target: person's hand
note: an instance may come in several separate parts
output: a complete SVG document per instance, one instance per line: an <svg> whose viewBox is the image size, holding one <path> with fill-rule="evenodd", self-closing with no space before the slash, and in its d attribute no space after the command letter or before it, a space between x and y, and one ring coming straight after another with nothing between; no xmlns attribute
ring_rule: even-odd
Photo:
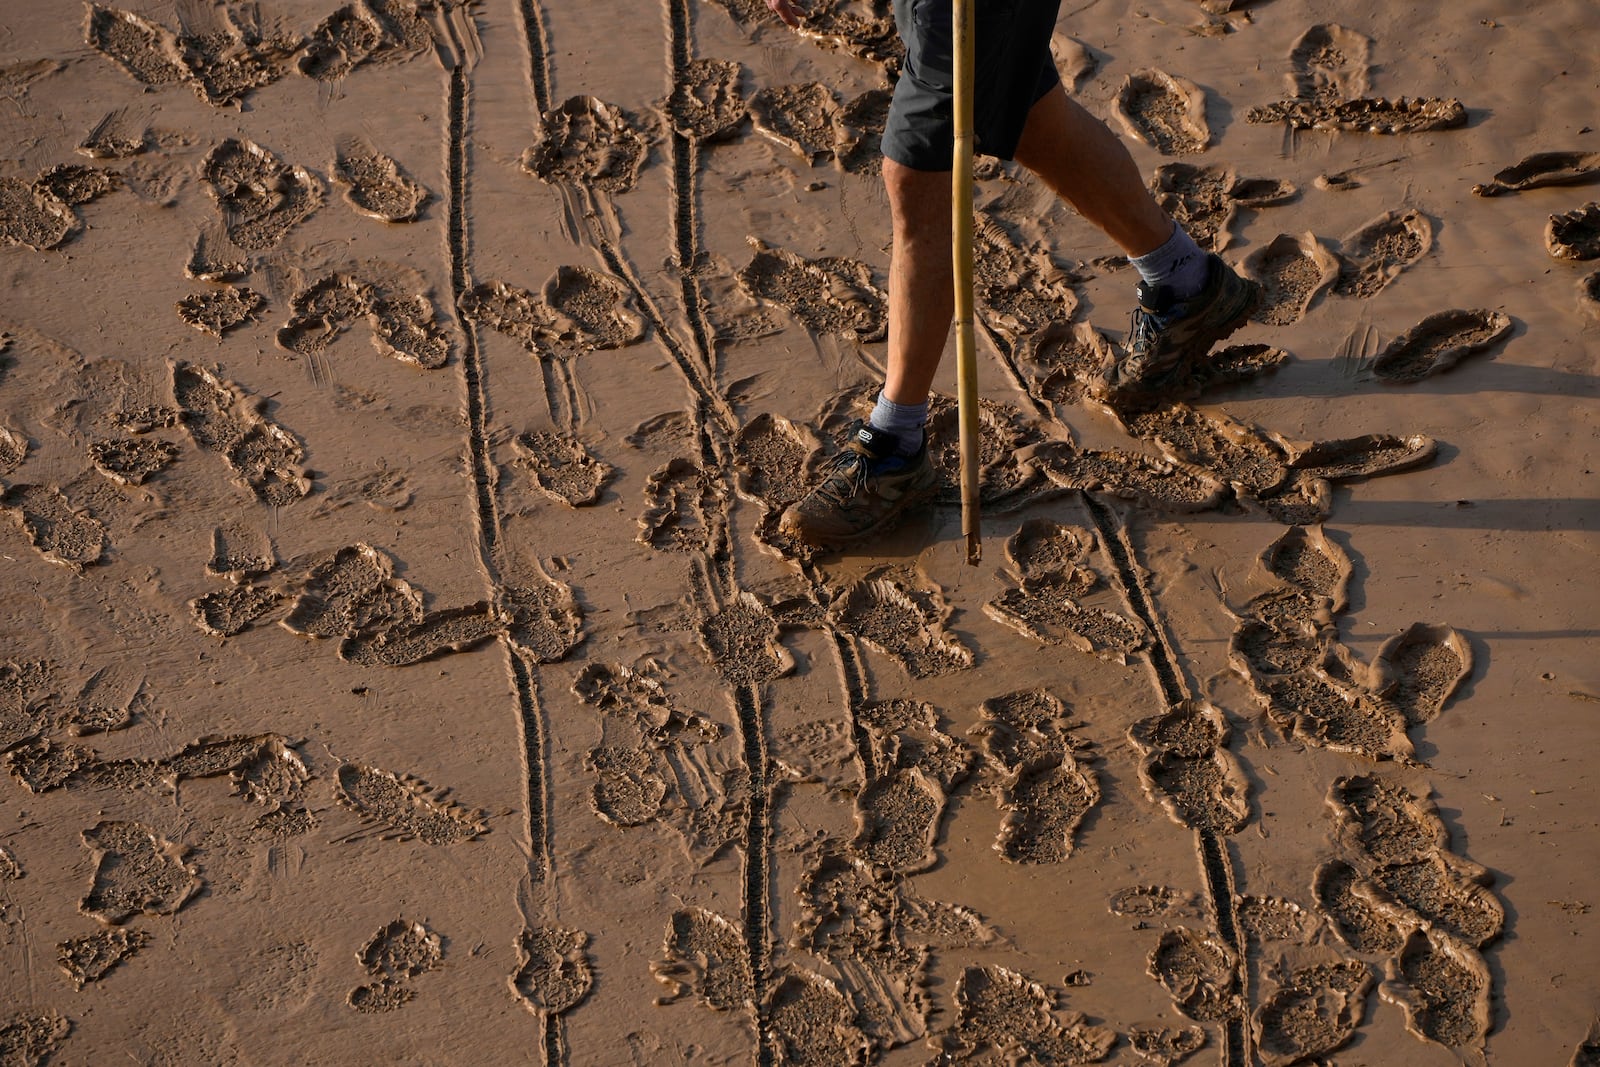
<svg viewBox="0 0 1600 1067"><path fill-rule="evenodd" d="M798 28L801 21L801 12L792 0L766 0L768 6L789 28Z"/></svg>

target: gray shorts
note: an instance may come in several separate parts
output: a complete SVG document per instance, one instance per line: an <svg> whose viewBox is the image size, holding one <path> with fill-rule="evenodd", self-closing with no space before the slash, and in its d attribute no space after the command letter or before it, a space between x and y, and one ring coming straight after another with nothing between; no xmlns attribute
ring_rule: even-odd
<svg viewBox="0 0 1600 1067"><path fill-rule="evenodd" d="M976 16L973 142L976 152L1004 159L1012 158L1031 107L1061 81L1049 46L1061 0L973 0ZM952 0L894 0L894 16L907 51L902 74L896 85L882 141L883 155L911 169L926 171L952 170L953 134L953 58Z"/></svg>

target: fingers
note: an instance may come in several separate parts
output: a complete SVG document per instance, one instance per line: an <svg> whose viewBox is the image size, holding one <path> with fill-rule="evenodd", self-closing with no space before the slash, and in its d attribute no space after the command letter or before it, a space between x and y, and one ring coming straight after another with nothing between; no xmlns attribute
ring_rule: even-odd
<svg viewBox="0 0 1600 1067"><path fill-rule="evenodd" d="M767 0L767 5L789 28L798 28L800 24L800 11L791 0Z"/></svg>

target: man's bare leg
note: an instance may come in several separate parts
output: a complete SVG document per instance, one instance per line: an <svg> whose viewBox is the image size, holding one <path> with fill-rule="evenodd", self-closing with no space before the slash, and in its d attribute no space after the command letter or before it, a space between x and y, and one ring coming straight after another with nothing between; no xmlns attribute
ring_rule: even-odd
<svg viewBox="0 0 1600 1067"><path fill-rule="evenodd" d="M1110 237L1129 257L1144 256L1171 238L1174 224L1146 189L1133 159L1123 142L1100 121L1067 95L1059 84L1033 105L1015 153L1016 161L1040 177L1054 192Z"/></svg>
<svg viewBox="0 0 1600 1067"><path fill-rule="evenodd" d="M896 404L917 405L926 402L940 362L954 315L954 282L951 244L952 176L950 171L919 171L885 158L882 165L892 222L892 246L889 281L887 373L883 393Z"/></svg>

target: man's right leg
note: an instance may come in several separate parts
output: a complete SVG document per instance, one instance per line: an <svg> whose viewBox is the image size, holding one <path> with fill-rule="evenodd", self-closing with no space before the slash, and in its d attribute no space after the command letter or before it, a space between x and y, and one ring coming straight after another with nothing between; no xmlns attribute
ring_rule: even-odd
<svg viewBox="0 0 1600 1067"><path fill-rule="evenodd" d="M1125 145L1103 123L1070 98L1058 84L1032 106L1014 157L1120 246L1144 276L1125 357L1107 371L1106 398L1116 404L1157 395L1186 378L1188 372L1219 341L1244 324L1259 302L1260 288L1241 278L1216 255L1204 253L1178 228L1143 185L1135 163Z"/></svg>
<svg viewBox="0 0 1600 1067"><path fill-rule="evenodd" d="M882 168L891 211L892 241L889 281L887 376L874 414L830 464L818 486L783 514L780 529L813 545L849 542L888 527L909 505L931 492L935 479L928 459L923 429L930 392L949 333L954 307L953 257L951 247L952 177L950 172L917 170L885 157Z"/></svg>

